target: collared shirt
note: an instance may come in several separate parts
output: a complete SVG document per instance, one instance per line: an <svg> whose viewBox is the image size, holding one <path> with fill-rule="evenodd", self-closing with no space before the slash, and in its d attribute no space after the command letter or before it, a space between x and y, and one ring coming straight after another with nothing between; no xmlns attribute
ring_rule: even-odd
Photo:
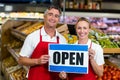
<svg viewBox="0 0 120 80"><path fill-rule="evenodd" d="M59 37L59 43L62 44L66 44L67 43L65 38L59 33L58 33L56 29L56 35L52 38L46 33L44 27L42 27L40 31L40 29L35 31L27 36L25 40L22 49L21 47L20 55L23 56L29 57L33 54L32 53L36 47L37 45L40 41L40 32L42 36L42 41L51 42L57 42L57 37Z"/></svg>
<svg viewBox="0 0 120 80"><path fill-rule="evenodd" d="M87 44L89 49L91 44L91 47L94 51L95 49L95 54L96 52L94 59L98 65L103 65L105 63L104 60L103 51L102 47L98 44L95 43L90 40L89 38ZM74 44L78 44L78 40L77 42ZM92 42L92 46L91 43L91 41Z"/></svg>

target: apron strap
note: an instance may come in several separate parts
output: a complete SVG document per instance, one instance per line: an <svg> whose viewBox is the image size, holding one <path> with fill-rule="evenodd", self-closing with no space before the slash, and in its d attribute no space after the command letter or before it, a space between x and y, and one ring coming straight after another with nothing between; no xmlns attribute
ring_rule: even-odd
<svg viewBox="0 0 120 80"><path fill-rule="evenodd" d="M41 29L40 30L40 42L42 42L42 40Z"/></svg>
<svg viewBox="0 0 120 80"><path fill-rule="evenodd" d="M91 41L89 49L90 48L92 47L92 41Z"/></svg>
<svg viewBox="0 0 120 80"><path fill-rule="evenodd" d="M57 36L57 43L59 43L59 36Z"/></svg>

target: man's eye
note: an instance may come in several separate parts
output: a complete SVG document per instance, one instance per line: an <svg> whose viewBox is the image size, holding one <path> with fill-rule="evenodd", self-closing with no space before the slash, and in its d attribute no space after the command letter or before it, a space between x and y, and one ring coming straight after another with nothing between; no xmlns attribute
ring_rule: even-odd
<svg viewBox="0 0 120 80"><path fill-rule="evenodd" d="M54 16L55 18L59 18L61 16L56 14L55 15L52 13L48 13L48 16Z"/></svg>
<svg viewBox="0 0 120 80"><path fill-rule="evenodd" d="M59 15L55 15L56 19L57 18L61 17Z"/></svg>

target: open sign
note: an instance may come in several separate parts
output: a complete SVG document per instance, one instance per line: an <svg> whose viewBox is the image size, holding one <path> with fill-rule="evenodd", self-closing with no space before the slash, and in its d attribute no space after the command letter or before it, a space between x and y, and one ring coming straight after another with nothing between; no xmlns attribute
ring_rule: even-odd
<svg viewBox="0 0 120 80"><path fill-rule="evenodd" d="M70 73L74 73L87 74L88 72L88 45L82 45L78 44L80 45L74 44L49 44L49 57L50 55L49 64L49 71L55 72L59 72L64 71Z"/></svg>

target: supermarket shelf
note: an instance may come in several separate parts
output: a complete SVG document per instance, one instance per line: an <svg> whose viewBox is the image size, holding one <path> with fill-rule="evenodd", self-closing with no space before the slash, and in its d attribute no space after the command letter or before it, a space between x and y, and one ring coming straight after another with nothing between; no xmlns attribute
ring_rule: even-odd
<svg viewBox="0 0 120 80"><path fill-rule="evenodd" d="M113 63L107 59L105 59L105 64L113 66L117 68L119 68L119 66Z"/></svg>
<svg viewBox="0 0 120 80"><path fill-rule="evenodd" d="M27 66L23 66L23 67L26 71L27 73L29 70L29 68Z"/></svg>
<svg viewBox="0 0 120 80"><path fill-rule="evenodd" d="M43 18L26 18L22 17L24 18L20 17L22 18L17 17L16 18L12 18L9 20L13 20L24 21L43 21Z"/></svg>
<svg viewBox="0 0 120 80"><path fill-rule="evenodd" d="M120 48L103 48L104 54L120 54ZM16 30L12 30L12 34L19 39L23 41L25 40L26 36L27 35L23 34L20 32Z"/></svg>
<svg viewBox="0 0 120 80"><path fill-rule="evenodd" d="M120 48L105 48L103 49L105 54L120 54Z"/></svg>
<svg viewBox="0 0 120 80"><path fill-rule="evenodd" d="M7 47L8 50L15 59L17 62L18 60L19 55L18 52L17 54L15 50L9 47ZM30 69L26 66L23 66L23 68L27 71Z"/></svg>
<svg viewBox="0 0 120 80"><path fill-rule="evenodd" d="M14 79L11 74L10 75L9 79L11 80L15 80Z"/></svg>
<svg viewBox="0 0 120 80"><path fill-rule="evenodd" d="M17 62L18 60L19 55L15 52L15 50L9 47L7 47L7 49L15 59Z"/></svg>
<svg viewBox="0 0 120 80"><path fill-rule="evenodd" d="M14 36L22 41L24 41L27 35L25 35L25 34L20 32L20 31L13 29L11 29L11 34L14 35Z"/></svg>

